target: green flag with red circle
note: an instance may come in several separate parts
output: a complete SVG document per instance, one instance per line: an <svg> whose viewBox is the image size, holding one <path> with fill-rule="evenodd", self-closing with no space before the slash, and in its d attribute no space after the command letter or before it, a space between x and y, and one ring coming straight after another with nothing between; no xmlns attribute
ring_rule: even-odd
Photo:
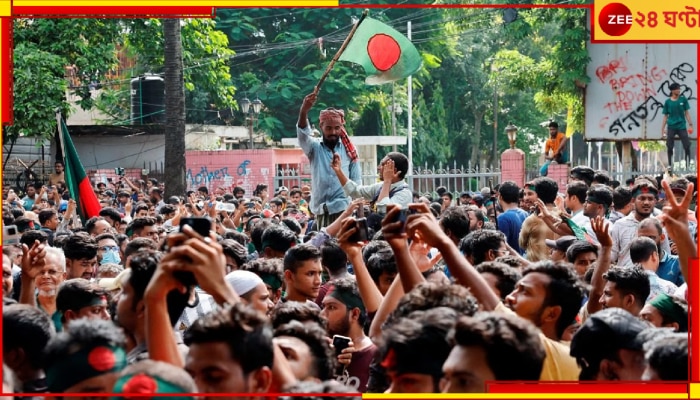
<svg viewBox="0 0 700 400"><path fill-rule="evenodd" d="M371 18L365 18L358 27L349 43L339 59L361 65L369 76L364 81L369 85L377 85L387 83L405 78L420 70L422 63L422 59L418 51L408 38L390 26Z"/></svg>

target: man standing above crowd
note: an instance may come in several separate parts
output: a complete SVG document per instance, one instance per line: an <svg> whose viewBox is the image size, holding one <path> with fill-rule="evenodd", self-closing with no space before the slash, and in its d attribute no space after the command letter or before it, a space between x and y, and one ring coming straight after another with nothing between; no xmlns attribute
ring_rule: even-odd
<svg viewBox="0 0 700 400"><path fill-rule="evenodd" d="M550 138L546 141L544 153L546 162L543 165L540 170L540 176L547 176L548 172L548 168L551 162L554 161L560 164L563 164L569 161L565 151L566 147L566 135L563 133L558 131L559 127L557 122L553 121L549 123L549 128Z"/></svg>
<svg viewBox="0 0 700 400"><path fill-rule="evenodd" d="M319 141L311 136L312 132L308 118L308 113L317 100L317 93L313 92L305 97L301 107L297 124L297 136L300 145L311 164L311 172L315 190L311 194L310 211L317 217L313 228L318 230L331 224L349 206L350 202L335 174L331 166L334 154L339 154L342 173L357 184L361 184L357 153L344 128L345 122L343 111L331 108L321 111L319 118L323 139Z"/></svg>

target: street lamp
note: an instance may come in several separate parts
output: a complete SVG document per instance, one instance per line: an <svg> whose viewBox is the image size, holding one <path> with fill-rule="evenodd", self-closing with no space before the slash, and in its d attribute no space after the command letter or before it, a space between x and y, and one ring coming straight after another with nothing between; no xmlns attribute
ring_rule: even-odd
<svg viewBox="0 0 700 400"><path fill-rule="evenodd" d="M243 114L248 115L246 118L247 123L249 120L249 126L250 148L253 149L254 147L253 130L254 122L257 117L260 113L262 105L262 103L258 97L252 102L247 98L243 98L239 103L239 105ZM252 111L250 107L252 103Z"/></svg>
<svg viewBox="0 0 700 400"><path fill-rule="evenodd" d="M510 121L507 127L506 125L505 132L507 135L511 148L511 149L515 149L515 145L518 128L518 127L512 124Z"/></svg>

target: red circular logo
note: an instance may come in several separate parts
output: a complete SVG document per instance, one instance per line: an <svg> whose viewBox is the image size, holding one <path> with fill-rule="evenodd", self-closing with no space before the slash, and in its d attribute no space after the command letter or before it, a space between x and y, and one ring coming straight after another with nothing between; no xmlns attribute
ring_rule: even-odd
<svg viewBox="0 0 700 400"><path fill-rule="evenodd" d="M629 31L632 25L633 20L631 10L626 6L619 3L610 3L602 8L599 14L598 21L603 32L610 36L619 36L623 35Z"/></svg>
<svg viewBox="0 0 700 400"><path fill-rule="evenodd" d="M390 69L399 61L401 54L401 48L397 41L391 36L384 34L375 34L368 42L367 50L371 61L375 68L380 71L386 71Z"/></svg>
<svg viewBox="0 0 700 400"><path fill-rule="evenodd" d="M122 393L157 393L158 385L156 381L151 377L147 375L142 373L134 376L126 382L123 386Z"/></svg>
<svg viewBox="0 0 700 400"><path fill-rule="evenodd" d="M106 347L95 347L88 355L88 362L91 367L98 371L108 371L114 368L116 362L116 358L114 352L110 349Z"/></svg>

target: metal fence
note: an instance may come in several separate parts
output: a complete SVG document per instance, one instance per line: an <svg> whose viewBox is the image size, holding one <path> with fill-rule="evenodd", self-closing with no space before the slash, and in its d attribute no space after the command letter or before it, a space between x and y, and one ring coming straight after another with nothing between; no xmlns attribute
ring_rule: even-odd
<svg viewBox="0 0 700 400"><path fill-rule="evenodd" d="M499 168L488 167L484 164L473 166L469 163L465 166L458 166L456 162L451 166L444 165L432 166L425 165L414 169L413 174L406 178L411 189L422 195L431 195L434 199L437 195L437 188L444 187L456 197L463 191L475 192L490 185L494 186L500 183L501 173ZM274 183L275 188L282 186L289 188L311 183L310 174L288 165L278 165ZM376 173L368 174L362 173L362 184L369 185L376 183L379 177ZM305 169L303 165L301 170Z"/></svg>
<svg viewBox="0 0 700 400"><path fill-rule="evenodd" d="M462 191L476 192L490 185L495 186L501 182L501 172L500 168L487 167L485 164L473 166L469 162L466 166L458 166L456 162L451 166L440 165L436 167L431 167L427 165L414 169L413 175L406 178L411 189L422 195L431 195L434 199L437 195L437 188L443 186L457 198ZM311 178L307 171L301 172L299 168L293 168L288 165L278 165L277 174L274 179L274 189L284 185L288 188L311 183ZM525 177L526 181L539 177L539 167L534 163L528 163ZM647 175L655 177L663 175L666 171L659 170L646 170L632 171L631 176ZM624 171L607 171L611 179L619 182L624 185L624 176L629 176ZM369 185L378 182L378 175L362 173L362 184ZM692 169L674 171L674 176L681 176L687 174L697 174L697 169Z"/></svg>

